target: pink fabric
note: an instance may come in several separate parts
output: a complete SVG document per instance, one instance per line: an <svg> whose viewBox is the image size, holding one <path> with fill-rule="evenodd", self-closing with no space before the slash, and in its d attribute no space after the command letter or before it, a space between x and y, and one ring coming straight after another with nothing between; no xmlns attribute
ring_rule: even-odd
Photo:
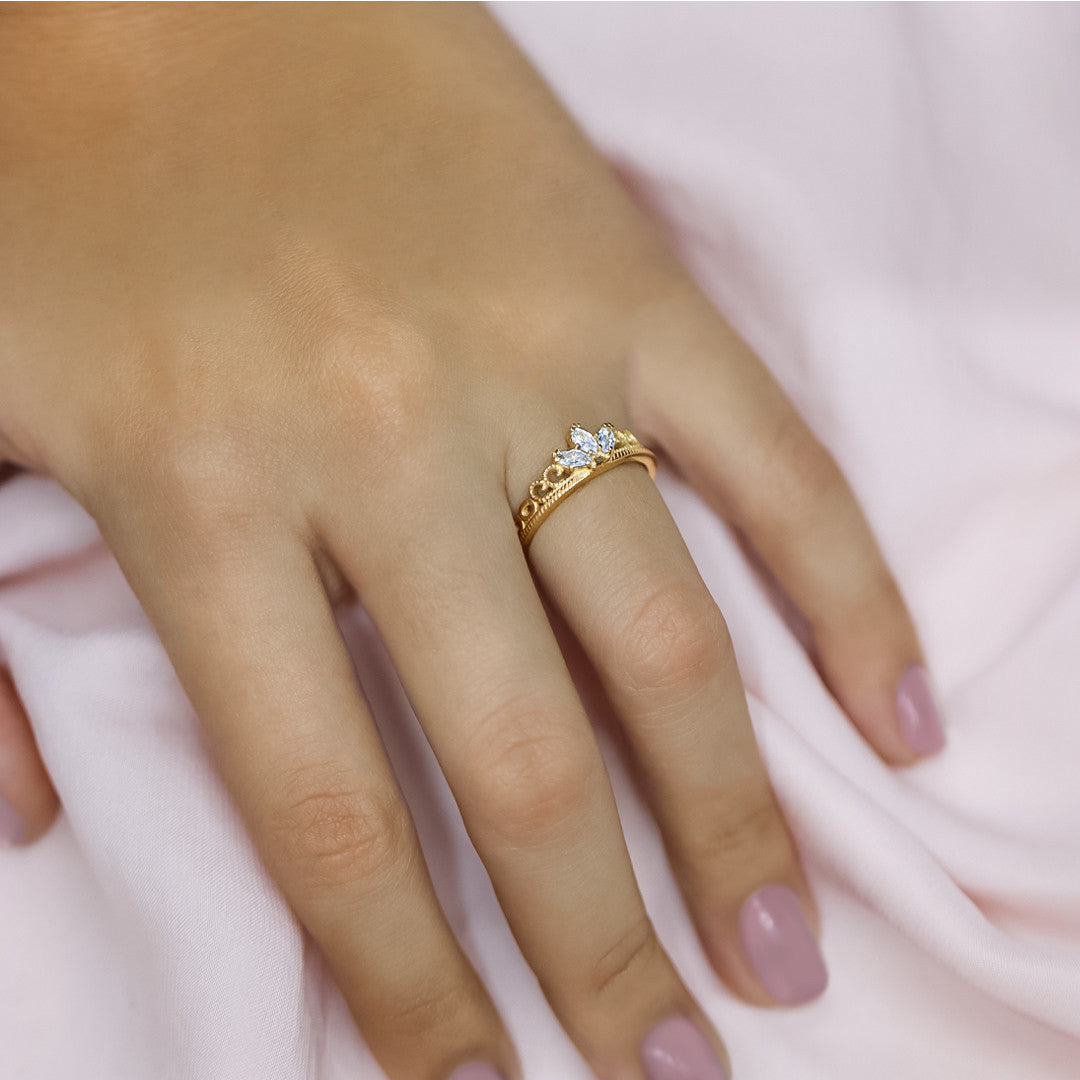
<svg viewBox="0 0 1080 1080"><path fill-rule="evenodd" d="M1080 366L1080 13L1075 6L512 5L493 8L636 190L663 217L704 287L772 366L847 471L910 600L945 707L949 744L942 757L905 772L885 768L836 708L720 521L668 473L657 480L733 630L763 752L800 842L822 907L831 985L822 1000L799 1010L762 1011L736 1002L707 970L664 862L656 832L614 759L609 760L642 890L665 943L728 1041L738 1080L1062 1079L1080 1077ZM331 983L260 866L205 753L195 721L161 648L85 514L51 482L23 477L0 489L0 643L23 693L67 815L38 847L0 854L0 1069L3 1080L331 1080L378 1076ZM532 1080L583 1080L588 1072L551 1016L517 951L372 627L356 612L341 620L411 803L448 913L500 1004Z"/></svg>

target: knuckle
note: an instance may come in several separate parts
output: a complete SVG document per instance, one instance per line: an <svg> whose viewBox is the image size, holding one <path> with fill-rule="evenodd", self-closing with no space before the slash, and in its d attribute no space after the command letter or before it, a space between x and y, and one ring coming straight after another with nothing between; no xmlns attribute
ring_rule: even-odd
<svg viewBox="0 0 1080 1080"><path fill-rule="evenodd" d="M648 917L643 910L630 925L622 930L610 945L588 965L585 980L585 993L592 998L609 997L620 992L623 987L633 988L637 980L652 977L650 973L661 955L661 947Z"/></svg>
<svg viewBox="0 0 1080 1080"><path fill-rule="evenodd" d="M418 419L428 411L429 384L414 370L421 364L418 354L398 343L393 352L395 363L387 363L384 354L377 361L368 343L347 337L340 337L329 345L326 354L326 375L331 384L332 396L352 424L358 425L370 445L405 447L410 446L410 436L418 429Z"/></svg>
<svg viewBox="0 0 1080 1080"><path fill-rule="evenodd" d="M167 508L169 519L185 532L196 534L210 542L217 538L226 540L247 529L258 517L256 487L247 449L241 438L224 429L197 431L175 430L166 435L146 439L137 459L135 482L144 498L135 501Z"/></svg>
<svg viewBox="0 0 1080 1080"><path fill-rule="evenodd" d="M834 459L808 428L799 414L793 409L787 409L766 444L761 461L761 473L758 488L760 500L766 500L774 518L779 510L780 517L795 522L804 522L809 517L820 514L823 503L828 504L847 490L846 482Z"/></svg>
<svg viewBox="0 0 1080 1080"><path fill-rule="evenodd" d="M704 864L719 863L728 871L762 865L781 867L794 857L791 844L780 810L766 779L756 778L699 795L699 811L693 816L697 826L688 838L687 852L691 860Z"/></svg>
<svg viewBox="0 0 1080 1080"><path fill-rule="evenodd" d="M433 343L405 314L382 305L333 322L323 333L319 368L326 400L334 403L334 417L347 423L348 429L361 432L365 445L373 450L392 446L398 454L416 445L416 432L437 421L441 386L440 372L435 360Z"/></svg>
<svg viewBox="0 0 1080 1080"><path fill-rule="evenodd" d="M304 394L310 393L324 416L324 436L339 441L342 430L356 434L362 449L375 454L392 446L399 458L417 447L416 433L438 417L437 403L446 399L432 334L417 316L415 306L372 271L345 259L321 242L291 236L282 243L274 258L274 296L288 299L285 320L305 375Z"/></svg>
<svg viewBox="0 0 1080 1080"><path fill-rule="evenodd" d="M476 810L485 830L516 846L533 846L560 837L581 813L597 777L595 755L585 739L567 733L567 725L531 702L510 701L488 715L476 728L474 738L477 749L472 757L477 771L474 792Z"/></svg>
<svg viewBox="0 0 1080 1080"><path fill-rule="evenodd" d="M388 988L380 1001L378 1023L382 1030L437 1045L445 1039L447 1033L456 1032L468 997L462 986L450 977L430 978L419 986L414 983Z"/></svg>
<svg viewBox="0 0 1080 1080"><path fill-rule="evenodd" d="M235 479L242 452L233 437L221 432L176 434L160 441L151 458L154 470L154 480L163 487L165 494L183 497L193 496L199 499L219 495L226 500L235 489Z"/></svg>
<svg viewBox="0 0 1080 1080"><path fill-rule="evenodd" d="M288 795L274 812L269 827L287 870L299 876L306 886L329 891L357 888L402 873L414 854L412 824L395 790L388 786L375 783L363 786L336 776L319 775L305 771L285 784Z"/></svg>
<svg viewBox="0 0 1080 1080"><path fill-rule="evenodd" d="M690 581L669 581L653 588L621 631L617 644L620 651L617 667L628 686L639 692L672 690L677 687L692 689L702 687L717 676L735 669L734 656L726 624L717 606L703 585Z"/></svg>

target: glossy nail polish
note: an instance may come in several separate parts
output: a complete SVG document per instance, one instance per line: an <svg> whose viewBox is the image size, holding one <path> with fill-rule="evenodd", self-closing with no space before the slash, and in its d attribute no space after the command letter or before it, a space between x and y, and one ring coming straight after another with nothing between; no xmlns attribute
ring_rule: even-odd
<svg viewBox="0 0 1080 1080"><path fill-rule="evenodd" d="M24 837L24 827L18 814L4 798L0 795L0 846L13 846L21 843Z"/></svg>
<svg viewBox="0 0 1080 1080"><path fill-rule="evenodd" d="M899 681L896 698L896 706L899 728L904 739L914 752L922 756L934 754L941 750L945 743L944 730L925 669L918 665L912 665L905 672Z"/></svg>
<svg viewBox="0 0 1080 1080"><path fill-rule="evenodd" d="M778 885L769 885L757 890L744 901L739 917L739 930L745 956L768 993L781 1005L795 1005L811 1000L823 992L828 982L827 971L816 939L805 919L799 899L790 887Z"/></svg>
<svg viewBox="0 0 1080 1080"><path fill-rule="evenodd" d="M476 1062L457 1068L448 1080L504 1080L501 1074L490 1064L480 1062Z"/></svg>
<svg viewBox="0 0 1080 1080"><path fill-rule="evenodd" d="M656 1025L643 1040L640 1051L641 1064L649 1080L729 1080L728 1074L709 1042L695 1024L685 1017L672 1017Z"/></svg>

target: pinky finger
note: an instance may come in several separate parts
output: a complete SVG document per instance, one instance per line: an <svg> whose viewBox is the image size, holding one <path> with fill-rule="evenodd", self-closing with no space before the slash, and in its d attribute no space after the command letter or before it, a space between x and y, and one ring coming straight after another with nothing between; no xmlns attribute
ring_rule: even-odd
<svg viewBox="0 0 1080 1080"><path fill-rule="evenodd" d="M40 756L30 723L8 670L0 669L0 846L28 844L36 840L48 830L58 814L59 800Z"/></svg>
<svg viewBox="0 0 1080 1080"><path fill-rule="evenodd" d="M913 622L893 576L852 491L833 458L812 433L761 361L714 311L702 318L682 320L689 336L663 351L663 365L647 361L635 368L636 401L635 428L665 448L698 492L745 536L806 620L812 635L812 654L827 686L866 739L889 764L909 764L943 749L945 736Z"/></svg>

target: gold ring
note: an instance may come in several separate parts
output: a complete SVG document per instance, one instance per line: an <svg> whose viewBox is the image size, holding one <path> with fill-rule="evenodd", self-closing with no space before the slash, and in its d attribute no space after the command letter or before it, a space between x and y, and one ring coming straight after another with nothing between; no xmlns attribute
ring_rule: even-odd
<svg viewBox="0 0 1080 1080"><path fill-rule="evenodd" d="M646 466L651 478L656 476L656 456L630 432L605 422L595 435L577 423L568 430L567 449L553 451L551 464L546 467L541 477L530 485L528 498L522 502L515 516L519 539L524 551L539 526L558 502L599 474L622 463L636 461Z"/></svg>

